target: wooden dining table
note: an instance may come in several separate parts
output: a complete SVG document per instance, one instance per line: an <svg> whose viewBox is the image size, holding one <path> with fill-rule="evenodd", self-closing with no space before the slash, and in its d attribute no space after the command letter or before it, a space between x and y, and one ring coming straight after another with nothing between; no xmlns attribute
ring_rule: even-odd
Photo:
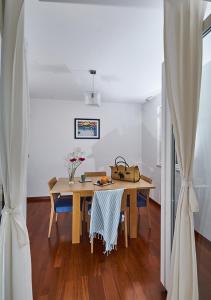
<svg viewBox="0 0 211 300"><path fill-rule="evenodd" d="M104 190L124 189L124 197L130 196L130 223L129 230L130 238L137 238L137 190L150 190L155 188L155 186L141 179L137 183L131 182L113 180L113 184L104 186L98 186L94 184L99 178L95 177L91 177L89 182L80 183L80 178L75 178L73 183L69 183L69 178L59 178L57 182L51 190L50 193L61 193L59 194L69 193L73 195L72 225L72 243L76 244L80 243L80 224L81 220L80 215L80 207L81 197L86 197L93 196L95 191Z"/></svg>

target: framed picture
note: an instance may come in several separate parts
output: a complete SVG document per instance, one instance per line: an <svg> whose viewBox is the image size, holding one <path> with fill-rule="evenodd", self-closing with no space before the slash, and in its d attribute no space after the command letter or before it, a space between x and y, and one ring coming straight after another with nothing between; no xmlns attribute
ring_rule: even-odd
<svg viewBox="0 0 211 300"><path fill-rule="evenodd" d="M100 119L89 119L75 118L74 121L74 129L75 139L100 139Z"/></svg>

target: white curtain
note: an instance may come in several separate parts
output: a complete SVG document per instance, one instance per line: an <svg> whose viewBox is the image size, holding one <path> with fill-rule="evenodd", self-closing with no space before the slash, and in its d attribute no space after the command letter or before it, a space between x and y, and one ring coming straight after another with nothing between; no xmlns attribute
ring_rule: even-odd
<svg viewBox="0 0 211 300"><path fill-rule="evenodd" d="M22 0L5 0L3 6L1 31L2 41L1 69L0 100L0 153L5 201L5 206L2 213L2 218L0 228L0 300L32 300L31 267L30 247L25 217L23 212L26 199L26 179L28 152L28 94L25 67L24 36L24 4Z"/></svg>
<svg viewBox="0 0 211 300"><path fill-rule="evenodd" d="M182 185L179 197L178 203L171 262L171 271L168 290L168 300L196 300L199 298L198 293L198 284L193 217L193 213L198 211L198 205L192 183L192 169L194 153L198 111L199 103L202 65L202 38L203 16L203 5L202 0L165 0L164 5L165 14L164 29L165 69L166 76L167 96L172 120L176 146L177 155L182 179Z"/></svg>

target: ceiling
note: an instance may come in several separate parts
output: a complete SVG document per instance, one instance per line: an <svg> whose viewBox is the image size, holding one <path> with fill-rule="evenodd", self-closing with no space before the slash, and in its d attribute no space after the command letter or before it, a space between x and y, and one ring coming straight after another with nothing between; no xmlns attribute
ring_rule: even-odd
<svg viewBox="0 0 211 300"><path fill-rule="evenodd" d="M161 66L163 59L163 15L162 0L77 0L49 1L27 0L26 5L26 27L25 32L26 36L30 94L32 98L67 100L73 100L77 101L84 100L84 92L91 90L91 80L88 69L97 69L96 82L96 89L102 94L102 101L137 102L141 102L160 91L161 87Z"/></svg>

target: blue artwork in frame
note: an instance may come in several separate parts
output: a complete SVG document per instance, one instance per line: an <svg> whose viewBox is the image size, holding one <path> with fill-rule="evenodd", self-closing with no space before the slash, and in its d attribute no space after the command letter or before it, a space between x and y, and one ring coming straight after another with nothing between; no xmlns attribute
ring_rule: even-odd
<svg viewBox="0 0 211 300"><path fill-rule="evenodd" d="M74 121L74 133L75 139L100 139L100 119L89 119L79 118L75 118Z"/></svg>

